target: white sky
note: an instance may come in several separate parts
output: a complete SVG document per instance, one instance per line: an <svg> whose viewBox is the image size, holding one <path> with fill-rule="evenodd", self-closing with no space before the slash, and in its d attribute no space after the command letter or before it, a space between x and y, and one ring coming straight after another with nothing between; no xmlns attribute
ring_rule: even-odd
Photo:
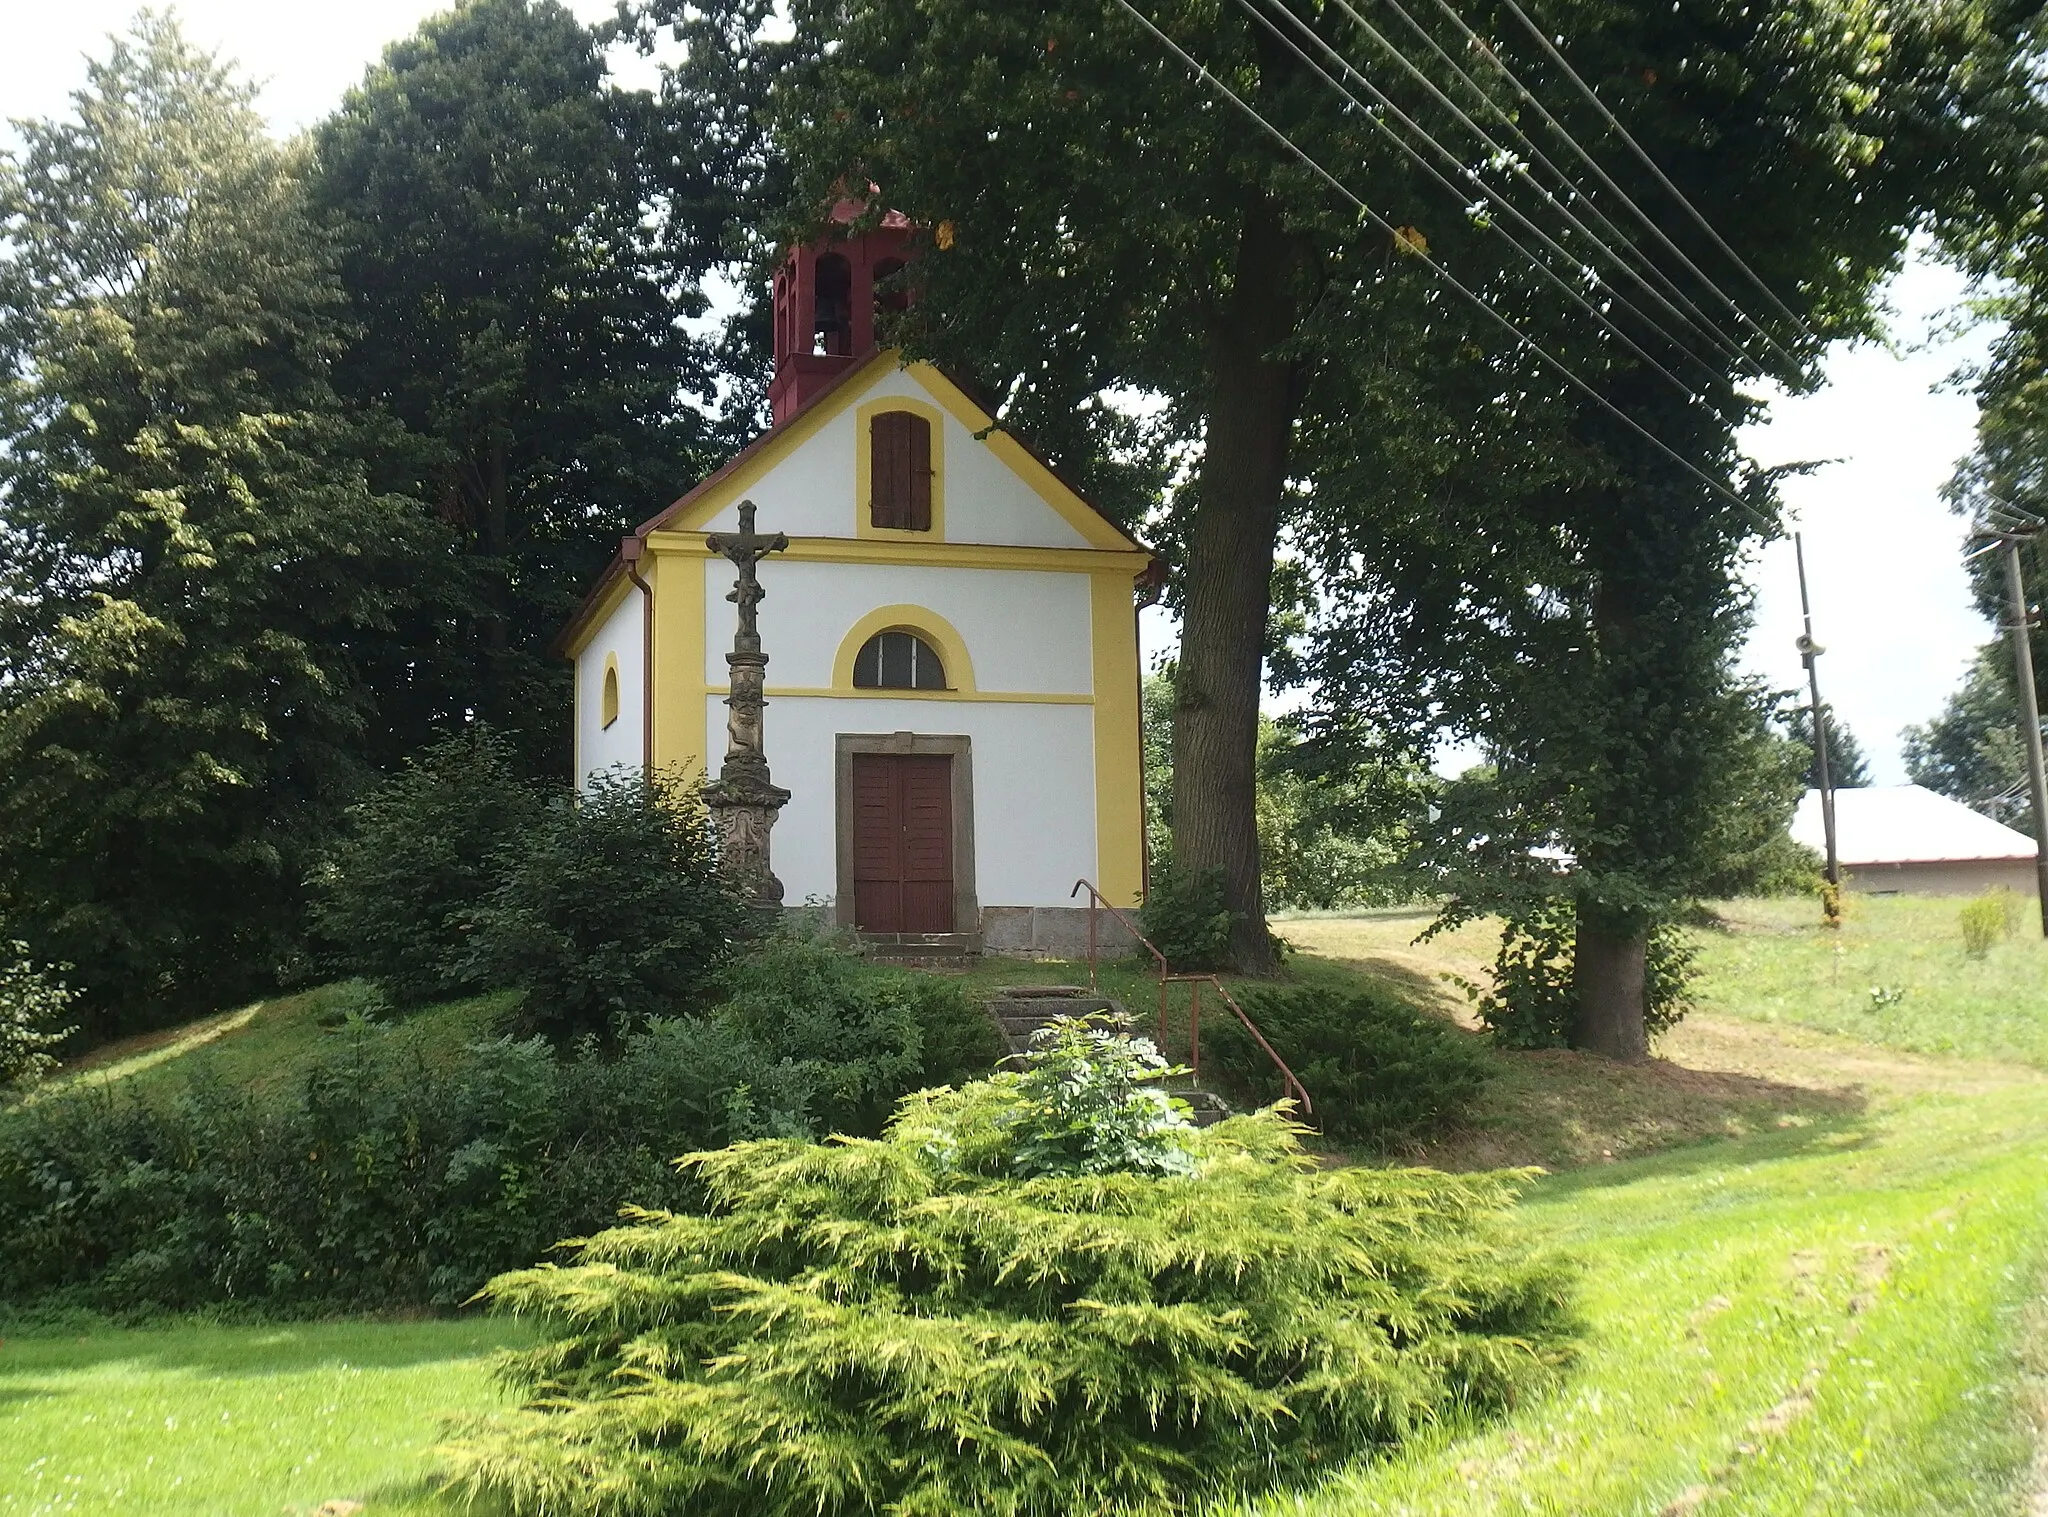
<svg viewBox="0 0 2048 1517"><path fill-rule="evenodd" d="M1958 549L1962 527L1939 500L1939 487L1970 444L1975 407L1966 394L1936 392L1959 364L1982 354L1984 334L1928 345L1930 322L1961 298L1960 279L1924 262L1909 269L1893 286L1895 353L1872 347L1839 351L1828 365L1829 386L1815 396L1781 402L1744 440L1760 463L1836 457L1845 461L1784 486L1805 536L1818 639L1830 650L1822 662L1823 692L1862 741L1879 783L1901 781L1898 729L1935 714L1990 630L1970 607ZM302 129L328 112L388 43L443 6L408 0L187 0L176 8L191 38L235 58L266 87L260 102L280 135ZM60 115L83 78L83 60L133 16L130 0L0 0L0 119ZM1760 618L1745 663L1780 686L1798 683L1798 603L1789 542L1764 551L1752 568ZM568 0L587 22L613 14L613 0ZM1149 654L1172 636L1165 616L1147 616ZM645 83L645 70L624 59L630 83Z"/></svg>

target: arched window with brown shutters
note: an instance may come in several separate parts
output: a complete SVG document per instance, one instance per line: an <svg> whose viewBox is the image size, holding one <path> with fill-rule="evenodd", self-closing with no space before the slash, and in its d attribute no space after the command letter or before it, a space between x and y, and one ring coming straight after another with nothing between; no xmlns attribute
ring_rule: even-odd
<svg viewBox="0 0 2048 1517"><path fill-rule="evenodd" d="M903 410L880 411L871 418L871 523L874 528L921 531L931 530L932 462L931 424L923 415Z"/></svg>

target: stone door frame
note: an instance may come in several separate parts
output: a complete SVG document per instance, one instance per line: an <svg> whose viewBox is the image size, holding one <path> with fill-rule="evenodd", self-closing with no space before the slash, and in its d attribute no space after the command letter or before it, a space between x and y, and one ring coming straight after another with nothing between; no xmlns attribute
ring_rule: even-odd
<svg viewBox="0 0 2048 1517"><path fill-rule="evenodd" d="M941 756L950 757L952 822L953 914L956 934L979 934L980 910L976 894L971 739L965 735L929 735L906 732L835 735L835 837L836 867L835 924L847 930L855 929L853 757L857 754Z"/></svg>

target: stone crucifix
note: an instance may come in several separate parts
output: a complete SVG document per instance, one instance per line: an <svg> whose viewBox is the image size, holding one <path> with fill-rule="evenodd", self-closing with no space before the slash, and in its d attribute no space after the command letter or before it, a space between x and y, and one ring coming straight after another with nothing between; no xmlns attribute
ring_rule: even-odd
<svg viewBox="0 0 2048 1517"><path fill-rule="evenodd" d="M774 910L782 904L784 888L771 869L770 831L791 793L772 785L763 743L765 667L769 659L762 649L755 610L765 595L756 568L765 555L788 549L788 538L782 534L765 535L755 532L756 505L747 499L738 505L740 532L708 536L707 547L736 565L738 581L726 598L738 607L738 625L732 651L725 656L729 667L728 745L717 781L705 787L705 796L719 834L721 866L757 908Z"/></svg>

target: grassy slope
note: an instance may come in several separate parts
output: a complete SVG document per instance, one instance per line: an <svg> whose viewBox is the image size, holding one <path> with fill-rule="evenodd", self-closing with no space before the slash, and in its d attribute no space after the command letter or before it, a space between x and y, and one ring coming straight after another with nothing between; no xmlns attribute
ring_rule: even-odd
<svg viewBox="0 0 2048 1517"><path fill-rule="evenodd" d="M2019 938L1956 977L1941 974L1942 954L1961 960L1951 903L1866 902L1841 943L1856 965L1922 965L1894 1018L1832 998L1832 940L1812 938L1790 907L1743 905L1706 947L1710 1007L1667 1040L1655 1065L1629 1072L1570 1054L1502 1055L1488 1118L1421 1157L1446 1166L1536 1162L1565 1170L1536 1183L1525 1209L1532 1230L1586 1260L1587 1358L1556 1392L1488 1430L1442 1434L1308 1497L1264 1503L1259 1511L1329 1517L1355 1513L1986 1513L2011 1511L2028 1463L2018 1322L2048 1253L2048 1080L2019 1065L2031 1038L2048 1049L2048 960ZM270 1513L338 1497L369 1501L369 1514L438 1510L417 1486L439 1418L492 1403L480 1351L510 1329L460 1322L95 1333L89 1340L13 1339L0 1349L0 1513L104 1509L163 1514ZM1491 945L1479 927L1416 950L1413 913L1285 923L1304 979L1373 972L1455 1013L1462 1001L1438 976L1482 972ZM260 1065L317 1035L317 1001L266 1007L269 1026L225 1034L218 1051ZM1085 979L1069 964L981 967L975 984ZM1954 1047L2004 1054L1992 1065L1886 1051L1924 1047L1936 1028ZM1141 980L1119 968L1104 987L1149 1007ZM241 1040L262 1030L274 1046L260 1061ZM1793 1025L1854 1030L1859 1042Z"/></svg>
<svg viewBox="0 0 2048 1517"><path fill-rule="evenodd" d="M1528 1224L1587 1261L1584 1300L1590 1331L1584 1363L1558 1391L1484 1432L1424 1444L1308 1498L1265 1503L1262 1512L1304 1514L1554 1512L1991 1514L2011 1511L2030 1462L2015 1318L2038 1282L2048 1238L2041 1156L2048 1143L2048 1102L2033 1083L1973 1097L1913 1097L1865 1120L1791 1129L1543 1180L1526 1205Z"/></svg>
<svg viewBox="0 0 2048 1517"><path fill-rule="evenodd" d="M36 1100L78 1087L105 1086L141 1093L173 1089L202 1063L218 1079L260 1089L290 1080L298 1062L349 1009L363 1004L366 987L349 981L263 1002L174 1029L130 1038L96 1049L38 1090ZM509 1008L511 997L499 994L427 1008L407 1018L406 1025L429 1049L454 1048L490 1033Z"/></svg>

